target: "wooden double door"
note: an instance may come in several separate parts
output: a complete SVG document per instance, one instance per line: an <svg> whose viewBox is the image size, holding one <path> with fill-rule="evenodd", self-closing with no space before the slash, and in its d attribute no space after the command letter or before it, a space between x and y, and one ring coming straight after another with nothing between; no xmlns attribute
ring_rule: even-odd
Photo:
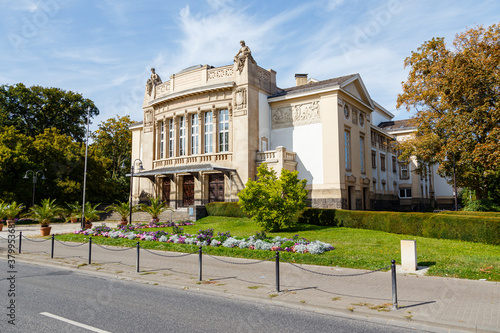
<svg viewBox="0 0 500 333"><path fill-rule="evenodd" d="M209 177L209 202L217 202L224 201L224 174L210 174Z"/></svg>
<svg viewBox="0 0 500 333"><path fill-rule="evenodd" d="M183 192L182 203L183 207L194 205L194 192L195 194L194 187L194 176L190 175L186 175L184 176L183 177Z"/></svg>

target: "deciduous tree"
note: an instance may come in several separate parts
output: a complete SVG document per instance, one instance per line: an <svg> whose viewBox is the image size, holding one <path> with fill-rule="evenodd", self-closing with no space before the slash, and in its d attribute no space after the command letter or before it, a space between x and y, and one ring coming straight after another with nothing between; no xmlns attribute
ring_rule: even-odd
<svg viewBox="0 0 500 333"><path fill-rule="evenodd" d="M249 179L244 189L238 193L240 206L243 211L249 215L265 230L279 230L285 227L293 226L296 223L298 215L306 206L307 191L305 188L307 181L298 179L298 171L290 171L282 169L280 178L278 178L275 171L268 168L266 163L262 163L258 168L257 180L255 181Z"/></svg>
<svg viewBox="0 0 500 333"><path fill-rule="evenodd" d="M492 179L498 176L500 165L500 26L496 24L486 28L479 26L456 35L452 48L447 48L444 38L434 38L421 46L405 60L405 66L410 68L407 81L402 84L403 92L398 95L397 108L403 106L409 111L417 110L413 121L418 127L415 138L402 145L408 155L415 154L418 159L428 164L441 163L438 172L444 176L451 176L453 163L442 163L447 155L450 161L455 161L457 182L459 187L469 187L475 190L478 198L486 198L491 190Z"/></svg>
<svg viewBox="0 0 500 333"><path fill-rule="evenodd" d="M76 141L82 141L85 136L85 127L88 109L91 117L98 115L99 111L92 101L83 97L81 94L56 88L47 88L39 86L26 87L22 82L15 85L4 85L0 86L0 127L13 126L23 134L33 137L44 132L45 129L56 128L63 134L68 135Z"/></svg>

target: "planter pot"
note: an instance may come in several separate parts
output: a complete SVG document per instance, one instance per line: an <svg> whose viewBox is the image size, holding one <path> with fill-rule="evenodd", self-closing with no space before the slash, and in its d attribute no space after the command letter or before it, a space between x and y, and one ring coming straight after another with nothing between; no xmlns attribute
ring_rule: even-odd
<svg viewBox="0 0 500 333"><path fill-rule="evenodd" d="M76 223L78 220L78 218L72 218L70 219L71 223Z"/></svg>
<svg viewBox="0 0 500 333"><path fill-rule="evenodd" d="M15 227L15 220L11 219L13 220L7 220L7 226L10 227Z"/></svg>
<svg viewBox="0 0 500 333"><path fill-rule="evenodd" d="M46 226L48 227L40 227L41 236L46 236L50 235L51 230L51 226Z"/></svg>
<svg viewBox="0 0 500 333"><path fill-rule="evenodd" d="M119 222L119 226L120 225L124 226L128 224L128 221L126 220L122 220Z"/></svg>
<svg viewBox="0 0 500 333"><path fill-rule="evenodd" d="M92 223L86 223L85 225L85 229L91 229L92 227Z"/></svg>
<svg viewBox="0 0 500 333"><path fill-rule="evenodd" d="M153 219L155 218L151 219L152 220L149 222L154 223L156 224L159 223L159 218L155 219Z"/></svg>
<svg viewBox="0 0 500 333"><path fill-rule="evenodd" d="M3 222L0 222L0 231L4 230L3 229Z"/></svg>

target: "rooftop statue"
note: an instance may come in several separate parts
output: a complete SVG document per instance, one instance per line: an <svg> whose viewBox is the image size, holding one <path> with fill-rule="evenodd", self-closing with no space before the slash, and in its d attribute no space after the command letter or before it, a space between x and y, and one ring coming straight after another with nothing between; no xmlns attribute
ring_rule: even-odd
<svg viewBox="0 0 500 333"><path fill-rule="evenodd" d="M235 55L234 60L235 66L237 70L238 70L240 74L245 64L245 61L247 58L254 63L256 63L251 54L251 51L249 47L245 45L245 41L241 40L240 43L241 47L237 54Z"/></svg>
<svg viewBox="0 0 500 333"><path fill-rule="evenodd" d="M147 91L150 96L153 92L153 98L157 97L156 96L156 88L155 90L156 85L158 85L162 83L162 81L160 77L156 72L155 74L155 68L151 68L151 71L152 73L150 77L147 81L146 88L147 86Z"/></svg>

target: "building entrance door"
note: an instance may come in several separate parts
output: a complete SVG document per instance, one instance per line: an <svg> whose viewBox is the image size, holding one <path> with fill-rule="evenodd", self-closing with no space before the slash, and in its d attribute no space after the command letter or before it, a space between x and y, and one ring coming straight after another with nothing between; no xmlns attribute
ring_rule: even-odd
<svg viewBox="0 0 500 333"><path fill-rule="evenodd" d="M163 202L170 206L170 198L171 182L169 178L165 177L163 178L162 191L162 198Z"/></svg>
<svg viewBox="0 0 500 333"><path fill-rule="evenodd" d="M195 204L194 203L194 176L187 175L183 177L183 198L182 202L184 207Z"/></svg>
<svg viewBox="0 0 500 333"><path fill-rule="evenodd" d="M210 174L209 177L209 202L215 202L224 201L224 174Z"/></svg>

